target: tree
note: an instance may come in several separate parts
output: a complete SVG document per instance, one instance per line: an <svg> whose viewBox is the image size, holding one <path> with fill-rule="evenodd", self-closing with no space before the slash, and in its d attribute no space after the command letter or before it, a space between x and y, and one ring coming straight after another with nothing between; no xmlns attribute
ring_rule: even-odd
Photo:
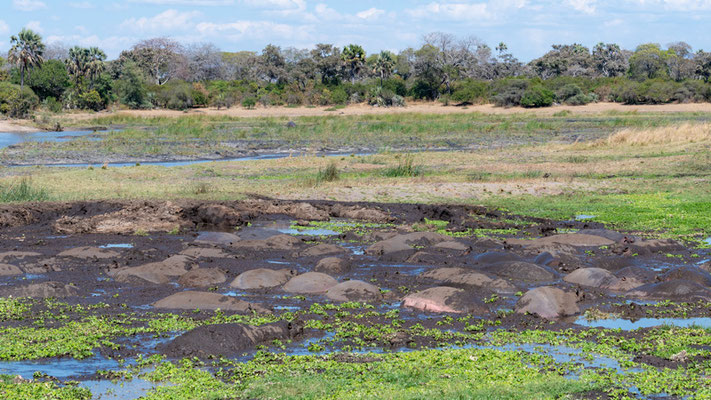
<svg viewBox="0 0 711 400"><path fill-rule="evenodd" d="M315 65L316 69L320 75L322 83L326 84L333 83L337 83L340 77L342 62L339 48L335 47L330 44L317 44L315 48L310 52Z"/></svg>
<svg viewBox="0 0 711 400"><path fill-rule="evenodd" d="M126 58L135 62L143 71L145 75L149 77L158 85L163 85L178 74L184 67L185 59L182 46L177 42L170 39L160 37L141 41L134 45L130 51L125 51L121 53L120 58Z"/></svg>
<svg viewBox="0 0 711 400"><path fill-rule="evenodd" d="M115 86L117 90L120 102L131 108L144 108L149 106L148 95L144 79L141 68L133 61L126 61L123 66L120 77L116 82Z"/></svg>
<svg viewBox="0 0 711 400"><path fill-rule="evenodd" d="M89 71L90 55L89 49L76 46L69 49L67 60L65 62L69 74L72 75L75 86L79 88L82 86L84 78L88 75Z"/></svg>
<svg viewBox="0 0 711 400"><path fill-rule="evenodd" d="M259 73L262 78L272 83L282 83L286 81L286 63L280 47L269 44L263 49L262 53L259 57Z"/></svg>
<svg viewBox="0 0 711 400"><path fill-rule="evenodd" d="M668 76L668 68L666 61L668 57L668 53L662 50L660 44L649 43L638 46L634 53L629 60L629 74L632 79L641 80L659 78L663 78Z"/></svg>
<svg viewBox="0 0 711 400"><path fill-rule="evenodd" d="M104 62L106 58L106 54L100 49L96 47L90 47L88 53L88 61L87 70L90 81L90 88L93 88L96 78L103 72L105 67Z"/></svg>
<svg viewBox="0 0 711 400"><path fill-rule="evenodd" d="M575 43L571 45L552 45L553 49L541 57L531 62L530 64L536 74L543 79L548 79L554 77L563 75L570 76L588 76L592 75L591 67L592 63L592 58L589 49L580 44Z"/></svg>
<svg viewBox="0 0 711 400"><path fill-rule="evenodd" d="M196 82L200 82L220 79L224 77L224 64L222 56L218 48L214 45L210 43L194 44L186 49L186 55L188 66L188 81Z"/></svg>
<svg viewBox="0 0 711 400"><path fill-rule="evenodd" d="M354 83L356 78L360 73L365 63L366 54L364 50L361 46L354 44L350 44L344 47L342 54L342 58L345 64L345 68L352 83Z"/></svg>
<svg viewBox="0 0 711 400"><path fill-rule="evenodd" d="M24 88L24 78L27 70L41 65L44 61L43 54L45 47L41 40L41 36L29 29L23 28L17 36L11 36L11 48L8 53L8 61L17 66L20 70L20 94Z"/></svg>
<svg viewBox="0 0 711 400"><path fill-rule="evenodd" d="M629 64L624 52L619 45L612 43L599 43L593 48L592 57L593 67L598 74L604 77L614 77L623 75L628 70Z"/></svg>
<svg viewBox="0 0 711 400"><path fill-rule="evenodd" d="M445 85L446 91L451 94L451 85L454 80L458 79L467 62L471 60L472 54L472 47L480 42L474 38L468 38L463 40L459 40L453 35L440 32L434 32L424 36L424 45L419 54L429 59L425 62L430 65L430 78L438 75L440 79L438 86Z"/></svg>
<svg viewBox="0 0 711 400"><path fill-rule="evenodd" d="M500 42L495 49L498 54L497 55L493 67L493 78L504 78L517 76L521 74L523 64L508 51L508 47L504 42Z"/></svg>
<svg viewBox="0 0 711 400"><path fill-rule="evenodd" d="M53 59L46 61L39 67L29 71L25 81L28 86L35 92L41 101L49 97L60 99L62 95L70 85L70 79L66 69L65 64L61 61ZM19 76L16 75L16 78L19 83Z"/></svg>
<svg viewBox="0 0 711 400"><path fill-rule="evenodd" d="M666 62L670 77L676 81L681 81L694 75L695 71L695 65L692 59L693 55L691 46L684 42L676 42L668 45Z"/></svg>
<svg viewBox="0 0 711 400"><path fill-rule="evenodd" d="M695 72L697 76L698 76L706 82L708 82L711 78L711 52L705 52L702 50L700 50L694 55L693 60L695 67Z"/></svg>
<svg viewBox="0 0 711 400"><path fill-rule="evenodd" d="M384 79L389 78L393 71L395 64L394 55L388 51L381 51L378 55L374 63L373 70L376 75L380 78L380 86L382 87Z"/></svg>

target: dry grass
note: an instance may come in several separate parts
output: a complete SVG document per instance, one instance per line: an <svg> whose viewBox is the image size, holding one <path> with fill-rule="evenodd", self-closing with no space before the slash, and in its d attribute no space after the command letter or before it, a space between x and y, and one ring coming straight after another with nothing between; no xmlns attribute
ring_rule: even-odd
<svg viewBox="0 0 711 400"><path fill-rule="evenodd" d="M606 138L594 143L593 146L604 146L625 145L640 146L656 144L681 144L705 142L711 140L711 124L697 124L685 123L680 125L641 129L624 129L613 134Z"/></svg>

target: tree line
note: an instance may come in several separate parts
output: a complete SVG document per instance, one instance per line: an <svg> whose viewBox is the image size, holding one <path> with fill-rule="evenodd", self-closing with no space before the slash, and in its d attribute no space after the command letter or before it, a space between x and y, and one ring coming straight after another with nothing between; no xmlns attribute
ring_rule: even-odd
<svg viewBox="0 0 711 400"><path fill-rule="evenodd" d="M545 107L555 103L586 104L595 101L614 101L628 104L711 101L711 54L702 50L695 51L683 41L663 46L652 43L643 44L631 51L612 43L599 43L591 49L579 44L553 45L550 51L528 63L520 62L502 42L493 48L475 38L462 38L438 32L425 35L420 46L395 53L388 51L369 54L358 44L350 44L342 48L329 44L318 44L312 49L283 48L269 44L260 52L223 52L210 43L183 45L169 38L154 38L140 41L111 61L100 48L67 47L61 44L44 45L39 34L25 28L16 36L12 36L7 58L0 58L0 113L20 117L40 106L55 112L67 109L101 110L107 107L184 109L203 106L228 107L239 105L249 108L257 106L338 105L364 102L379 106L401 106L408 99L439 100L446 104L494 103L501 106Z"/></svg>

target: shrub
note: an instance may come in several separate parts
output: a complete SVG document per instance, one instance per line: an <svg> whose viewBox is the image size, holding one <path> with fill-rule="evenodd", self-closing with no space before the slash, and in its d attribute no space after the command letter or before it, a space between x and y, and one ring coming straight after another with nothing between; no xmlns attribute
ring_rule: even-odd
<svg viewBox="0 0 711 400"><path fill-rule="evenodd" d="M373 106L386 107L395 106L400 107L405 105L405 101L403 97L396 94L392 91L382 87L376 86L371 88L368 95L368 103Z"/></svg>
<svg viewBox="0 0 711 400"><path fill-rule="evenodd" d="M318 183L323 181L330 182L340 179L340 173L335 162L331 161L324 170L319 169L316 179Z"/></svg>
<svg viewBox="0 0 711 400"><path fill-rule="evenodd" d="M247 109L253 109L256 105L256 100L252 97L245 97L242 101L242 106Z"/></svg>
<svg viewBox="0 0 711 400"><path fill-rule="evenodd" d="M520 102L521 106L529 108L538 107L547 107L552 105L554 100L554 93L540 85L536 85L530 87L526 90L521 98Z"/></svg>
<svg viewBox="0 0 711 400"><path fill-rule="evenodd" d="M30 111L37 107L39 103L39 99L30 88L24 87L21 93L21 87L7 82L0 82L0 113L1 113L13 118L19 118L26 117Z"/></svg>
<svg viewBox="0 0 711 400"><path fill-rule="evenodd" d="M566 102L567 100L576 96L582 95L583 93L582 89L578 86L574 84L567 84L559 89L556 93L556 97L558 101L562 102Z"/></svg>
<svg viewBox="0 0 711 400"><path fill-rule="evenodd" d="M474 104L487 102L486 101L488 97L489 86L487 82L469 79L454 85L454 90L451 97L452 100L459 103L469 103Z"/></svg>
<svg viewBox="0 0 711 400"><path fill-rule="evenodd" d="M83 109L90 109L94 111L98 111L104 108L103 100L99 94L96 90L91 90L91 91L79 94L79 107Z"/></svg>
<svg viewBox="0 0 711 400"><path fill-rule="evenodd" d="M348 100L348 95L345 90L345 89L341 87L336 87L331 93L331 100L332 104L336 104L341 105L346 104Z"/></svg>
<svg viewBox="0 0 711 400"><path fill-rule="evenodd" d="M407 154L401 157L397 155L398 161L398 165L393 167L388 168L384 170L383 175L387 177L415 177L423 175L424 172L422 166L416 165L414 161L414 157L410 154Z"/></svg>
<svg viewBox="0 0 711 400"><path fill-rule="evenodd" d="M525 79L509 79L497 82L496 82L493 91L495 93L492 98L495 105L505 107L517 106L521 104L521 100L529 85L529 81Z"/></svg>
<svg viewBox="0 0 711 400"><path fill-rule="evenodd" d="M63 107L61 102L56 99L57 98L51 97L49 97L44 100L43 104L46 109L54 113L58 113L61 112Z"/></svg>
<svg viewBox="0 0 711 400"><path fill-rule="evenodd" d="M155 103L161 107L176 110L184 110L193 107L194 103L193 96L193 88L189 83L181 81L171 81L161 86L154 86L153 90L155 94Z"/></svg>

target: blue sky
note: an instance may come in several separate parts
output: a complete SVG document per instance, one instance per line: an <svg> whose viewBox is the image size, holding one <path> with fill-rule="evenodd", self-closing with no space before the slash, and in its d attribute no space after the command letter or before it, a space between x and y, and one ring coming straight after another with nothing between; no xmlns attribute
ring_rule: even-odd
<svg viewBox="0 0 711 400"><path fill-rule="evenodd" d="M485 1L441 0L379 0L344 1L286 0L0 0L0 53L9 49L9 36L28 26L41 34L46 42L61 42L67 45L100 46L112 59L139 40L159 36L171 37L182 42L212 42L224 51L259 50L270 43L285 47L310 47L317 43L333 43L340 46L350 43L362 44L369 53L383 49L396 51L420 44L422 35L436 30L462 36L475 36L493 47L502 40L516 56L525 61L541 55L556 43L581 43L590 47L599 41L614 42L631 49L643 42L655 42L664 45L674 41L686 41L696 49L711 50L708 22L711 15L711 0L491 0Z"/></svg>

